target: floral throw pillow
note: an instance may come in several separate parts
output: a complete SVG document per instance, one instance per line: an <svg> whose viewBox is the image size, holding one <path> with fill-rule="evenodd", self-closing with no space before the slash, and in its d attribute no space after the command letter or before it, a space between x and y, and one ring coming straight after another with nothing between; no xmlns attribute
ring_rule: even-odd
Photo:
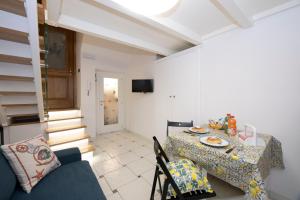
<svg viewBox="0 0 300 200"><path fill-rule="evenodd" d="M47 142L42 135L26 140L14 144L10 144L1 146L4 155L7 159L18 179L23 189L28 193L30 193L33 187L47 174L61 165L55 154L52 152Z"/></svg>
<svg viewBox="0 0 300 200"><path fill-rule="evenodd" d="M195 164L191 161L187 159L180 159L180 160L172 162L167 163L167 167L172 177L182 193L185 193L197 190L204 190L211 193L213 192L212 188L207 179L206 174L202 170L195 166ZM176 196L176 193L172 186L170 185L168 189L168 196Z"/></svg>

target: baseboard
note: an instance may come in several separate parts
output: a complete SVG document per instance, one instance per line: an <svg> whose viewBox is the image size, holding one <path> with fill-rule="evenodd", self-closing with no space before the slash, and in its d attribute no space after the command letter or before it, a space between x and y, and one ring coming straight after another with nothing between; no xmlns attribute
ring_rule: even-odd
<svg viewBox="0 0 300 200"><path fill-rule="evenodd" d="M273 200L291 200L291 199L283 195L270 190L267 191L267 192L270 199Z"/></svg>

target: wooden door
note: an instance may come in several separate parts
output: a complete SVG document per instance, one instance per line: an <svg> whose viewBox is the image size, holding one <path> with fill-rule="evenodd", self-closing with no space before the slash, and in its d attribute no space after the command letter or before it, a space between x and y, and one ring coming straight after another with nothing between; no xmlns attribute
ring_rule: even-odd
<svg viewBox="0 0 300 200"><path fill-rule="evenodd" d="M75 60L75 32L66 29L48 26L48 36L45 37L48 43L48 56L47 60L48 66L48 78L47 82L48 88L48 106L49 110L58 109L67 109L74 108L74 94ZM42 70L45 76L46 71Z"/></svg>

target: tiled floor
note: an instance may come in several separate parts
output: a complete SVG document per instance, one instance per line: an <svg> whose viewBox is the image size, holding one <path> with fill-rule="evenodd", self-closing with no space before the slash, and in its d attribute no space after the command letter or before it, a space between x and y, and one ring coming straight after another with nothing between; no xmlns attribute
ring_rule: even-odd
<svg viewBox="0 0 300 200"><path fill-rule="evenodd" d="M135 134L124 131L120 132L98 135L95 141L96 150L94 156L94 164L93 169L97 176L102 189L108 200L149 200L150 196L155 166L155 158L153 150L152 141ZM228 199L236 200L243 199L243 193L239 190L213 177L209 177L213 187L218 195L215 199ZM160 199L159 193L156 193L155 199Z"/></svg>

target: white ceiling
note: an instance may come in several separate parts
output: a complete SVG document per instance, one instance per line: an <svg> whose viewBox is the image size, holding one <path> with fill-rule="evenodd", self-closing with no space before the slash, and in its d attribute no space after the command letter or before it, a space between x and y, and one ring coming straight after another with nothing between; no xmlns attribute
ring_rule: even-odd
<svg viewBox="0 0 300 200"><path fill-rule="evenodd" d="M235 28L250 28L255 25L255 21L282 11L300 5L300 0L180 0L180 3L170 11L159 16L150 17L146 17L133 12L109 0L48 0L48 23L54 25L71 29L86 34L127 45L133 47L166 56L191 47L196 45L200 45L202 41Z"/></svg>

